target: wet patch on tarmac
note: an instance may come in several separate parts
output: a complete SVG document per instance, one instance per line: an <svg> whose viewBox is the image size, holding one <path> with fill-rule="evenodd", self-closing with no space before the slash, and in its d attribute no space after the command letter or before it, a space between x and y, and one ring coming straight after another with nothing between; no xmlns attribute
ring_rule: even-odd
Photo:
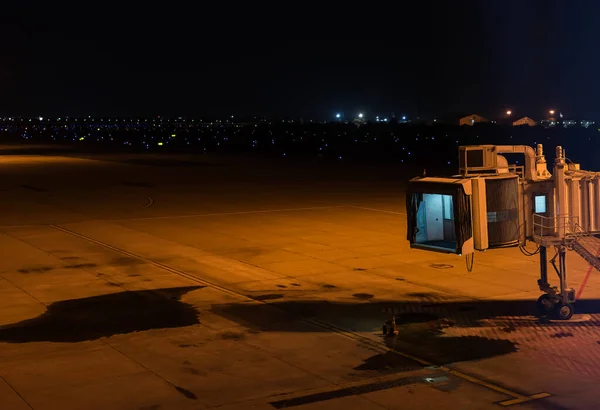
<svg viewBox="0 0 600 410"><path fill-rule="evenodd" d="M20 273L26 274L35 273L42 273L50 271L54 269L54 267L49 267L45 266L47 267L40 267L24 268L18 269L19 274Z"/></svg>
<svg viewBox="0 0 600 410"><path fill-rule="evenodd" d="M93 268L98 266L97 264L91 263L83 263L79 264L75 264L66 266L65 268L72 269L88 269Z"/></svg>
<svg viewBox="0 0 600 410"><path fill-rule="evenodd" d="M66 257L62 257L59 259L66 261L74 260L78 260L82 258L75 256L64 256Z"/></svg>
<svg viewBox="0 0 600 410"><path fill-rule="evenodd" d="M395 317L398 331L397 336L385 338L385 342L389 347L407 351L414 355L438 365L442 365L451 363L483 359L516 352L518 351L515 343L509 340L499 339L493 339L477 336L461 336L457 337L445 335L443 329L454 325L453 320L425 312L404 313Z"/></svg>
<svg viewBox="0 0 600 410"><path fill-rule="evenodd" d="M35 318L0 327L0 342L15 343L44 342L58 342L71 343L87 341L119 334L125 334L153 329L176 328L199 324L198 313L192 305L181 302L180 297L192 291L203 288L202 286L186 287L160 289L149 291L129 291L85 298L61 301L50 304L45 313Z"/></svg>
<svg viewBox="0 0 600 410"><path fill-rule="evenodd" d="M284 298L284 294L263 294L265 295L261 295L255 296L248 295L246 296L257 301L261 301L274 300Z"/></svg>
<svg viewBox="0 0 600 410"><path fill-rule="evenodd" d="M197 400L197 396L193 393L190 391L179 386L174 386L175 389L181 394L187 398L193 400Z"/></svg>
<svg viewBox="0 0 600 410"><path fill-rule="evenodd" d="M409 386L413 384L425 383L424 378L410 376L390 381L372 383L349 387L318 393L270 402L269 404L276 409L289 408L327 401L345 397L361 395L403 386Z"/></svg>
<svg viewBox="0 0 600 410"><path fill-rule="evenodd" d="M292 283L291 286L299 287L302 285L297 283Z"/></svg>
<svg viewBox="0 0 600 410"><path fill-rule="evenodd" d="M357 293L352 295L355 298L361 300L369 300L374 298L374 295L366 293Z"/></svg>
<svg viewBox="0 0 600 410"><path fill-rule="evenodd" d="M245 334L243 333L227 331L229 332L220 333L219 337L224 340L241 340L245 339Z"/></svg>

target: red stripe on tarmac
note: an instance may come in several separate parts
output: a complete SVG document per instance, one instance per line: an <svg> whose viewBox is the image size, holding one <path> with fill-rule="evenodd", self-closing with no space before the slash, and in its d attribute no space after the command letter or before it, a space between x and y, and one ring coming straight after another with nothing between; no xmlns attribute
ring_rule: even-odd
<svg viewBox="0 0 600 410"><path fill-rule="evenodd" d="M575 300L579 300L581 295L583 291L586 286L592 271L593 271L594 267L590 265L587 272L583 282L582 283L577 293ZM596 254L596 257L600 257L600 250L599 248Z"/></svg>

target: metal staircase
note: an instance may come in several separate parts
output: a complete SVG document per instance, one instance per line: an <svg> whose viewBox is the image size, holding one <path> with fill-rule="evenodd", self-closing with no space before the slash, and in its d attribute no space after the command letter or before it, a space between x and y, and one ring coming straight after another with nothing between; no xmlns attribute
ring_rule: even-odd
<svg viewBox="0 0 600 410"><path fill-rule="evenodd" d="M600 272L600 239L594 236L579 225L575 223L575 228L566 241L568 247L572 249L598 271Z"/></svg>

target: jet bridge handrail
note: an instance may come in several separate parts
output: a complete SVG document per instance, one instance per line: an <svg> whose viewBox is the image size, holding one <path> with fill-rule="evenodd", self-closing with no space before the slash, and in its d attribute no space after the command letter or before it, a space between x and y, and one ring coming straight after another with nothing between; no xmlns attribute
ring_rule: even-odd
<svg viewBox="0 0 600 410"><path fill-rule="evenodd" d="M545 216L538 214L534 214L533 221L533 234L534 238L539 239L549 238L552 237L556 239L565 239L563 238L558 238L559 232L564 232L565 236L576 236L578 232L577 227L580 227L578 223L580 218L566 215L559 215L551 217Z"/></svg>

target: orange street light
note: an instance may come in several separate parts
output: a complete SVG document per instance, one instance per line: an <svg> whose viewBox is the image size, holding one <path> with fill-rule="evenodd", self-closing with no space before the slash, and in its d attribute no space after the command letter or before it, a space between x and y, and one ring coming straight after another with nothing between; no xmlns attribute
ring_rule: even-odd
<svg viewBox="0 0 600 410"><path fill-rule="evenodd" d="M549 114L552 115L556 114L555 113L555 110L549 110Z"/></svg>

